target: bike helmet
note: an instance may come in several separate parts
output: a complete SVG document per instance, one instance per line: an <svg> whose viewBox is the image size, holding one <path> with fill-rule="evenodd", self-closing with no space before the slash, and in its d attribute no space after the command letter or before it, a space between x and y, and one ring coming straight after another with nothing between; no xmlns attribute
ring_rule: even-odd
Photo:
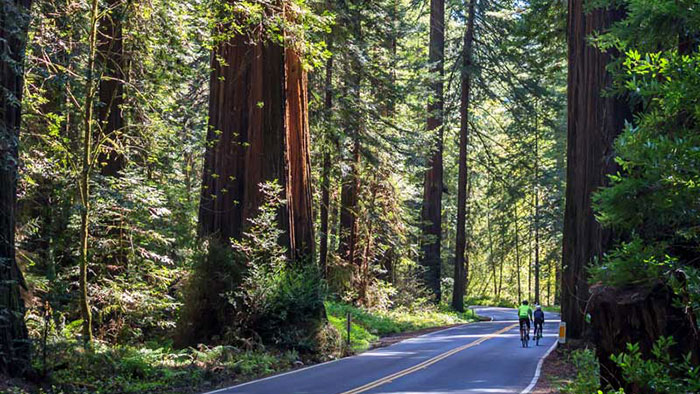
<svg viewBox="0 0 700 394"><path fill-rule="evenodd" d="M539 310L541 309L541 305L536 305L536 309Z"/></svg>
<svg viewBox="0 0 700 394"><path fill-rule="evenodd" d="M528 305L528 301L527 300L523 300L522 303L524 305Z"/></svg>

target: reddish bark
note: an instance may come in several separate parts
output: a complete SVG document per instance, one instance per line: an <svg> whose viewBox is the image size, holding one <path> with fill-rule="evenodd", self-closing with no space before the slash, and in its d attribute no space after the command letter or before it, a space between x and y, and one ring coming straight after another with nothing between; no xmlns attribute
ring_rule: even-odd
<svg viewBox="0 0 700 394"><path fill-rule="evenodd" d="M262 201L259 184L266 181L278 180L284 185L286 181L284 174L285 144L284 137L284 67L283 48L271 44L251 43L247 37L237 35L228 42L218 45L212 58L212 71L210 83L209 129L207 139L199 216L200 235L226 244L230 238L240 239L249 220L255 216ZM221 65L217 58L225 59L226 65Z"/></svg>
<svg viewBox="0 0 700 394"><path fill-rule="evenodd" d="M597 9L585 14L585 0L569 0L569 46L567 182L563 241L562 284L561 292L562 304L562 320L567 322L567 335L572 338L581 338L584 330L584 308L589 295L585 267L595 257L600 257L610 245L611 235L609 231L603 230L595 219L591 203L591 195L607 182L607 175L615 171L612 146L613 140L621 131L629 111L623 100L602 96L602 91L611 84L611 76L605 69L612 56L591 46L587 40L590 35L607 27L624 15L620 10L605 10Z"/></svg>
<svg viewBox="0 0 700 394"><path fill-rule="evenodd" d="M292 262L308 263L312 262L314 244L310 169L307 76L299 57L292 48L286 48L258 37L237 35L215 48L212 58L212 69L210 85L209 127L205 157L199 216L199 234L212 242L207 260L199 269L198 275L207 279L206 288L198 289L197 300L191 300L198 316L189 317L181 341L185 343L219 334L230 323L231 315L221 298L222 288L231 288L231 283L221 282L238 280L241 272L223 272L217 258L230 258L220 252L230 249L230 239L241 239L264 201L259 184L275 181L282 186L286 204L279 211L278 224L283 233L278 242L287 249Z"/></svg>
<svg viewBox="0 0 700 394"><path fill-rule="evenodd" d="M287 180L286 190L289 221L289 235L290 253L292 260L302 260L313 256L314 244L312 205L313 199L311 186L310 141L310 135L308 115L308 87L307 75L298 56L293 50L288 48L285 54L286 96L285 111L285 125L286 155L287 159L285 176Z"/></svg>
<svg viewBox="0 0 700 394"><path fill-rule="evenodd" d="M443 89L444 59L444 33L445 7L444 0L431 0L429 59L432 66L431 71L437 77L430 85L432 96L427 105L428 114L427 125L427 131L436 133L434 150L428 162L429 167L425 174L424 183L424 192L421 216L422 220L422 236L421 248L422 254L421 263L425 269L423 279L424 283L434 296L433 301L439 303L441 296L440 282L441 278L441 248L442 230L441 223L443 183Z"/></svg>

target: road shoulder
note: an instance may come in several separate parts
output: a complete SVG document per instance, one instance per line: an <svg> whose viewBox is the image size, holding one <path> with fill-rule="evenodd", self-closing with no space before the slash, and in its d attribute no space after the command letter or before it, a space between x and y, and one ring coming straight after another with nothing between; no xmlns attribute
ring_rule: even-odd
<svg viewBox="0 0 700 394"><path fill-rule="evenodd" d="M560 345L546 357L543 363L540 378L532 393L535 394L552 394L561 393L561 387L572 381L576 375L576 371L573 365L570 361L569 356L570 350L566 347Z"/></svg>

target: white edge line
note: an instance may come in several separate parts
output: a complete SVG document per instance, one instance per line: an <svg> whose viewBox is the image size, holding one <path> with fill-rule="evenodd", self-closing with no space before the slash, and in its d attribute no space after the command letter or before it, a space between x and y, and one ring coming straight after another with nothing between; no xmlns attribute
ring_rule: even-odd
<svg viewBox="0 0 700 394"><path fill-rule="evenodd" d="M407 340L428 336L456 329L470 324L479 323L479 321L475 321L475 322L463 324L441 330L435 331L401 341L388 346L363 352L363 353L347 357L340 358L317 364L274 375L259 379L254 380L236 385L223 388L203 393L201 394L214 394L238 388L252 384L296 373L340 361L358 357L368 352L375 350L386 349L399 344Z"/></svg>
<svg viewBox="0 0 700 394"><path fill-rule="evenodd" d="M544 361L558 345L558 338L545 354L539 361L536 369L535 374L529 385L520 394L528 394L532 392L538 381L541 373L541 369Z"/></svg>

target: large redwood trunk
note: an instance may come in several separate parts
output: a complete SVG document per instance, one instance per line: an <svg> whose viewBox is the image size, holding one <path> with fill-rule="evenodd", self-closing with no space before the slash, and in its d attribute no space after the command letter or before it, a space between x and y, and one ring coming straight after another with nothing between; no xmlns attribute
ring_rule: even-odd
<svg viewBox="0 0 700 394"><path fill-rule="evenodd" d="M210 85L209 127L205 157L199 216L199 234L210 241L209 255L197 274L203 278L210 278L196 290L197 299L190 300L199 317L190 318L182 334L181 342L186 343L220 334L233 318L221 294L223 288L231 288L231 282L239 280L242 269L230 266L223 268L216 261L231 248L230 239L241 239L264 201L260 187L262 183L276 181L282 186L286 204L278 214L278 226L283 232L279 242L288 249L290 260L299 264L312 263L314 246L310 165L307 77L299 57L293 49L247 36L237 35L216 47L212 59L212 71Z"/></svg>
<svg viewBox="0 0 700 394"><path fill-rule="evenodd" d="M603 230L595 219L591 203L591 195L607 182L606 176L616 169L613 159L612 143L623 127L625 119L629 113L627 106L622 100L602 96L602 90L611 84L611 76L605 69L611 58L610 54L602 53L588 43L587 38L595 32L607 28L614 20L619 20L623 13L618 10L595 10L585 14L585 0L569 0L568 148L567 152L568 164L563 242L562 303L562 320L567 322L567 335L572 338L582 338L584 331L584 312L588 294L586 267L594 257L600 257L610 245L611 235L609 231Z"/></svg>
<svg viewBox="0 0 700 394"><path fill-rule="evenodd" d="M474 37L475 0L469 0L467 26L464 37L462 58L461 83L460 115L461 119L459 147L458 203L455 264L454 273L454 285L452 305L455 310L464 311L464 297L467 285L467 269L468 259L466 247L467 243L466 228L467 205L468 201L467 187L469 174L468 159L469 131L469 113L471 94L471 75L473 43Z"/></svg>
<svg viewBox="0 0 700 394"><path fill-rule="evenodd" d="M101 174L109 176L115 176L125 167L125 158L121 149L115 147L114 144L119 144L121 139L118 135L124 127L124 118L122 112L122 106L124 102L125 61L123 39L123 20L125 12L124 0L108 0L106 5L109 9L100 20L99 27L97 53L98 64L103 73L99 83L99 101L97 111L101 134L109 136L113 144L105 144L102 152L98 159L101 164Z"/></svg>
<svg viewBox="0 0 700 394"><path fill-rule="evenodd" d="M308 115L308 84L307 75L302 66L301 61L293 49L288 48L285 52L285 74L286 78L285 105L285 128L284 137L286 141L286 194L287 198L290 256L293 261L312 263L314 247L313 219L312 208L313 200L311 184L310 143L310 133Z"/></svg>
<svg viewBox="0 0 700 394"><path fill-rule="evenodd" d="M26 286L21 272L16 262L15 247L15 221L18 168L18 148L21 119L21 105L23 86L23 67L31 0L13 0L2 3L0 7L0 51L0 84L2 93L0 93L0 373L18 377L30 369L30 346L27 329L24 321L25 309L24 303L20 295L20 288Z"/></svg>
<svg viewBox="0 0 700 394"><path fill-rule="evenodd" d="M212 72L210 82L209 127L205 157L199 216L199 226L200 236L227 244L231 238L240 239L249 220L254 217L263 199L259 187L262 182L276 180L285 185L284 167L285 151L284 126L285 117L284 98L284 49L276 45L259 43L251 44L249 38L238 35L228 42L218 45L212 58ZM221 65L217 58L225 59L226 65Z"/></svg>
<svg viewBox="0 0 700 394"><path fill-rule="evenodd" d="M441 296L440 282L441 278L441 260L442 218L443 168L443 81L444 67L444 33L445 7L444 0L431 0L430 29L429 60L432 66L431 70L436 79L431 83L431 96L427 108L428 113L427 128L428 133L436 132L434 149L428 161L428 168L425 174L424 183L424 191L421 217L422 221L421 262L424 269L423 281L428 289L432 291L434 303L439 303Z"/></svg>

